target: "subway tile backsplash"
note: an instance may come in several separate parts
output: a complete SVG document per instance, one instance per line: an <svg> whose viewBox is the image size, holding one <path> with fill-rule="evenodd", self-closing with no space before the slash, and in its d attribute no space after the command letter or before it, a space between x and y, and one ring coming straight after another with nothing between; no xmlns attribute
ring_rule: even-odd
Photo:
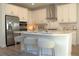
<svg viewBox="0 0 79 59"><path fill-rule="evenodd" d="M61 24L59 25L63 28L61 29L68 30L76 30L77 29L77 25L76 27L77 24L70 24L66 23L68 24Z"/></svg>
<svg viewBox="0 0 79 59"><path fill-rule="evenodd" d="M76 30L77 28L77 24L75 23L65 23L53 22L48 22L48 29L52 29L63 30Z"/></svg>

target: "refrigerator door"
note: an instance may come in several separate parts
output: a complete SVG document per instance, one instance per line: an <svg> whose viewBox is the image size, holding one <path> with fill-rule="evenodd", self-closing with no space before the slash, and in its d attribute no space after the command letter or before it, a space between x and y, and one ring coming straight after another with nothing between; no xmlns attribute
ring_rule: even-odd
<svg viewBox="0 0 79 59"><path fill-rule="evenodd" d="M13 32L14 31L20 30L19 29L19 18L14 16L10 16L6 15L6 24L9 23L7 24L11 24Z"/></svg>
<svg viewBox="0 0 79 59"><path fill-rule="evenodd" d="M12 17L12 21L11 19L12 23L12 27L13 31L18 31L19 29L19 18L17 17Z"/></svg>
<svg viewBox="0 0 79 59"><path fill-rule="evenodd" d="M19 18L14 16L10 16L6 15L5 19L6 21L5 25L6 25L5 29L6 27L6 46L10 46L15 44L14 37L14 31L19 30Z"/></svg>

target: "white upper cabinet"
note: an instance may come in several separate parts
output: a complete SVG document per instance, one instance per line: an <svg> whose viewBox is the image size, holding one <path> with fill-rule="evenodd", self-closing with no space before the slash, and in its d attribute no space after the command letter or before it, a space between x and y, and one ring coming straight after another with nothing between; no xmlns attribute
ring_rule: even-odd
<svg viewBox="0 0 79 59"><path fill-rule="evenodd" d="M18 7L18 15L20 19L20 21L27 21L28 19L28 9L20 7Z"/></svg>
<svg viewBox="0 0 79 59"><path fill-rule="evenodd" d="M77 22L77 5L75 4L69 4L69 12L70 22L75 23L73 22Z"/></svg>
<svg viewBox="0 0 79 59"><path fill-rule="evenodd" d="M63 12L63 5L59 5L61 6L57 6L57 16L58 22L63 22L63 15L64 17Z"/></svg>
<svg viewBox="0 0 79 59"><path fill-rule="evenodd" d="M18 9L15 5L7 4L6 3L5 10L5 14L8 15L12 15L17 16L18 14Z"/></svg>
<svg viewBox="0 0 79 59"><path fill-rule="evenodd" d="M62 9L64 10L62 10L63 16L63 20L62 18L63 22L67 22L65 23L69 22L69 13L68 15L69 11L69 6L67 5L63 5Z"/></svg>
<svg viewBox="0 0 79 59"><path fill-rule="evenodd" d="M28 10L28 16L27 14L28 23L32 23L32 11L30 10Z"/></svg>
<svg viewBox="0 0 79 59"><path fill-rule="evenodd" d="M26 8L21 7L14 5L10 4L6 4L5 9L5 14L8 15L18 16L20 19L20 21L27 21L28 19L28 9Z"/></svg>
<svg viewBox="0 0 79 59"><path fill-rule="evenodd" d="M58 5L57 8L57 18L60 23L76 23L76 19L77 21L76 17L77 19L76 15L77 17L76 13L77 15L76 10L76 4L66 4L62 5Z"/></svg>
<svg viewBox="0 0 79 59"><path fill-rule="evenodd" d="M60 23L65 23L69 22L69 13L68 15L69 12L68 5L61 5L57 6L57 18Z"/></svg>
<svg viewBox="0 0 79 59"><path fill-rule="evenodd" d="M34 10L32 13L32 17L33 21L37 23L41 23L45 21L43 20L46 20L46 8L44 8L42 9Z"/></svg>

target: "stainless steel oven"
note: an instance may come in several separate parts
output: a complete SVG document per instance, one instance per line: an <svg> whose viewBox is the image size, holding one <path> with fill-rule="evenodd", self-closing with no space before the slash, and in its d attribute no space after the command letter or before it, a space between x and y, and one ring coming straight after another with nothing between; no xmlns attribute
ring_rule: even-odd
<svg viewBox="0 0 79 59"><path fill-rule="evenodd" d="M21 31L27 31L27 22L21 21L19 22L20 30Z"/></svg>

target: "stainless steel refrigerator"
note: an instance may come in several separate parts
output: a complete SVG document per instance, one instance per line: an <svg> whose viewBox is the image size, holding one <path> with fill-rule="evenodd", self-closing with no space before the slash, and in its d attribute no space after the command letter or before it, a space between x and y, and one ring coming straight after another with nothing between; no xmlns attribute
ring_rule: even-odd
<svg viewBox="0 0 79 59"><path fill-rule="evenodd" d="M19 17L15 16L5 15L5 32L6 36L5 34L6 38L6 46L10 46L15 44L14 35L14 31L18 31L19 29Z"/></svg>

